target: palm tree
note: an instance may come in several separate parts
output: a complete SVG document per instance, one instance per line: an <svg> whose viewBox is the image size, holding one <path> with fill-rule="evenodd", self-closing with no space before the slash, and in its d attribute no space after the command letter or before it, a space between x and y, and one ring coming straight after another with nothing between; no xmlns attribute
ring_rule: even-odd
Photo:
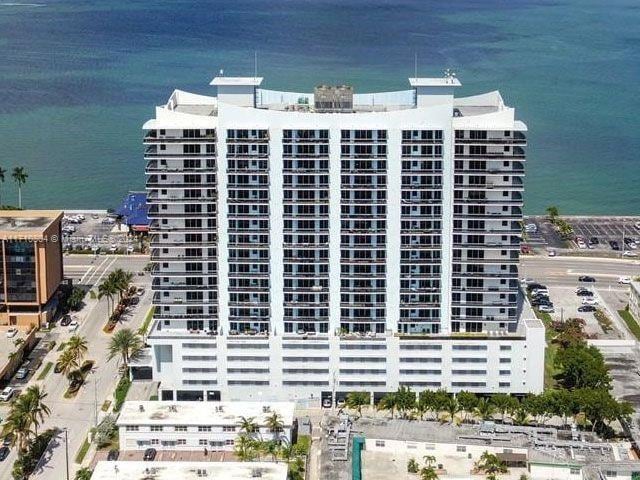
<svg viewBox="0 0 640 480"><path fill-rule="evenodd" d="M92 470L88 467L83 467L77 471L75 476L75 480L90 480L92 475Z"/></svg>
<svg viewBox="0 0 640 480"><path fill-rule="evenodd" d="M380 401L376 407L380 410L391 410L391 417L394 418L394 413L397 406L397 398L395 393L387 393Z"/></svg>
<svg viewBox="0 0 640 480"><path fill-rule="evenodd" d="M17 446L19 451L24 452L27 447L27 441L32 432L31 427L31 418L27 409L26 402L17 400L13 404L10 412L5 420L2 432L3 436L11 435L11 446Z"/></svg>
<svg viewBox="0 0 640 480"><path fill-rule="evenodd" d="M251 437L255 433L259 432L259 426L256 422L254 417L247 417L241 416L239 422L238 420L238 425L243 433Z"/></svg>
<svg viewBox="0 0 640 480"><path fill-rule="evenodd" d="M6 169L0 167L0 183L4 183L5 181L5 179ZM0 206L2 206L1 197L1 191L0 194Z"/></svg>
<svg viewBox="0 0 640 480"><path fill-rule="evenodd" d="M436 461L436 457L432 455L425 455L423 458L424 461L427 467L431 467L435 465Z"/></svg>
<svg viewBox="0 0 640 480"><path fill-rule="evenodd" d="M361 412L362 408L370 403L370 394L367 392L350 392L346 398L346 406L351 409L356 410L358 417L362 416Z"/></svg>
<svg viewBox="0 0 640 480"><path fill-rule="evenodd" d="M32 385L26 389L25 393L20 398L24 397L25 405L31 422L34 427L34 433L37 437L39 424L44 421L45 416L50 415L50 410L48 406L44 404L44 400L47 396L47 393L38 385Z"/></svg>
<svg viewBox="0 0 640 480"><path fill-rule="evenodd" d="M271 456L273 462L277 463L278 461L279 445L277 441L272 440L272 441L263 442L264 447L263 452Z"/></svg>
<svg viewBox="0 0 640 480"><path fill-rule="evenodd" d="M113 286L116 291L117 291L119 300L121 300L123 295L128 289L132 279L133 279L133 274L122 269L118 268L108 275L108 279Z"/></svg>
<svg viewBox="0 0 640 480"><path fill-rule="evenodd" d="M474 412L479 418L483 420L487 420L491 418L495 411L495 406L489 401L485 398L479 399L479 401L474 410Z"/></svg>
<svg viewBox="0 0 640 480"><path fill-rule="evenodd" d="M476 467L484 472L488 480L496 480L498 474L503 474L508 472L508 469L505 463L496 455L486 451L481 455L479 463L477 461Z"/></svg>
<svg viewBox="0 0 640 480"><path fill-rule="evenodd" d="M122 329L115 333L110 339L108 347L107 359L110 360L116 357L120 356L124 370L127 371L130 361L139 359L142 355L143 347L143 343L139 334L129 329Z"/></svg>
<svg viewBox="0 0 640 480"><path fill-rule="evenodd" d="M513 416L513 420L514 424L519 425L524 425L528 423L529 421L529 415L527 411L524 407L520 406L515 411Z"/></svg>
<svg viewBox="0 0 640 480"><path fill-rule="evenodd" d="M69 375L70 373L78 368L78 364L76 356L74 352L70 350L65 350L58 359L56 363L56 368L65 375Z"/></svg>
<svg viewBox="0 0 640 480"><path fill-rule="evenodd" d="M82 360L88 350L87 339L78 335L72 335L67 342L65 349L72 352L77 364L79 365L81 360Z"/></svg>
<svg viewBox="0 0 640 480"><path fill-rule="evenodd" d="M281 417L277 412L273 412L272 414L268 416L265 420L265 426L273 433L275 442L278 442L280 438L280 434L283 430L284 426L284 422L282 421Z"/></svg>
<svg viewBox="0 0 640 480"><path fill-rule="evenodd" d="M455 419L456 414L461 411L460 405L455 397L450 396L444 406L444 409L448 414L450 418L450 423L453 424Z"/></svg>
<svg viewBox="0 0 640 480"><path fill-rule="evenodd" d="M113 314L114 307L113 302L115 293L118 293L118 289L112 277L108 276L98 287L98 291L97 296L98 300L106 296L108 305L109 315ZM95 292L91 295L95 296Z"/></svg>
<svg viewBox="0 0 640 480"><path fill-rule="evenodd" d="M247 436L243 434L238 436L235 442L234 449L235 454L240 461L250 461L254 459L256 455L255 448L255 441Z"/></svg>
<svg viewBox="0 0 640 480"><path fill-rule="evenodd" d="M12 173L12 177L18 186L18 206L21 210L22 206L22 202L21 189L26 182L28 175L25 171L23 167L15 167Z"/></svg>
<svg viewBox="0 0 640 480"><path fill-rule="evenodd" d="M546 208L546 209L549 219L551 223L555 223L556 220L559 215L559 209L555 206L550 206Z"/></svg>

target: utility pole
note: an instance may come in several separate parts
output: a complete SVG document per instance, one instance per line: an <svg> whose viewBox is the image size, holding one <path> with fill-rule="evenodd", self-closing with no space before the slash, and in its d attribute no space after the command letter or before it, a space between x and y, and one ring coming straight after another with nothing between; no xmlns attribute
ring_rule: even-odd
<svg viewBox="0 0 640 480"><path fill-rule="evenodd" d="M98 425L98 412L97 391L97 383L98 381L97 376L94 379L94 411L95 417L94 415L95 425L93 426L97 427Z"/></svg>
<svg viewBox="0 0 640 480"><path fill-rule="evenodd" d="M66 480L69 480L69 461L68 440L68 430L65 426L64 430L65 436L65 448L66 468Z"/></svg>

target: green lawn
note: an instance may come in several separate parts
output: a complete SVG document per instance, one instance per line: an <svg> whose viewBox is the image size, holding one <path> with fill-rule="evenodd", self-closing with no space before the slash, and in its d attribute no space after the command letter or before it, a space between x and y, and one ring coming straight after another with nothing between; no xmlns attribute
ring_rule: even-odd
<svg viewBox="0 0 640 480"><path fill-rule="evenodd" d="M551 342L557 333L552 327L552 319L549 313L541 312L534 308L534 311L537 317L542 321L545 326L545 336L547 344L545 351L544 381L545 388L552 388L556 386L555 376L560 372L555 366L555 358L558 350L558 346Z"/></svg>
<svg viewBox="0 0 640 480"><path fill-rule="evenodd" d="M75 458L75 462L79 464L81 464L88 451L90 447L90 444L86 438L85 438L84 442L78 451Z"/></svg>
<svg viewBox="0 0 640 480"><path fill-rule="evenodd" d="M640 326L628 310L624 309L618 311L619 315L622 317L630 331L636 336L636 338L640 340Z"/></svg>
<svg viewBox="0 0 640 480"><path fill-rule="evenodd" d="M42 371L37 378L37 380L44 380L44 379L48 374L53 366L53 363L48 361Z"/></svg>
<svg viewBox="0 0 640 480"><path fill-rule="evenodd" d="M117 386L114 394L115 400L113 411L116 412L120 411L120 409L126 398L126 396L130 387L131 383L126 375L125 377L122 377Z"/></svg>

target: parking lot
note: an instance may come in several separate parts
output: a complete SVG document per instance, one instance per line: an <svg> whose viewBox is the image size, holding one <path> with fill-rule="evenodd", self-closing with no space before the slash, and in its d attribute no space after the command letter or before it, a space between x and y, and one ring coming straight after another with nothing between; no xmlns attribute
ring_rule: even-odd
<svg viewBox="0 0 640 480"><path fill-rule="evenodd" d="M97 212L67 212L63 220L63 250L68 251L78 251L87 250L114 253L121 253L139 251L141 246L136 238L127 235L129 229L125 226L118 226L113 218L107 216L107 212ZM72 226L76 231L64 234L64 229ZM76 219L78 214L84 216L84 220Z"/></svg>
<svg viewBox="0 0 640 480"><path fill-rule="evenodd" d="M631 242L640 243L640 217L561 217L573 227L574 234L570 240L563 240L552 224L544 216L526 217L523 224L536 224L537 232L529 231L526 235L526 242L533 246L560 249L574 249L593 252L600 254L606 253L610 256L622 255L626 250L632 257L636 254L640 255L640 245L632 245ZM618 249L613 248L611 242L616 242ZM583 240L584 244L579 247L579 239Z"/></svg>

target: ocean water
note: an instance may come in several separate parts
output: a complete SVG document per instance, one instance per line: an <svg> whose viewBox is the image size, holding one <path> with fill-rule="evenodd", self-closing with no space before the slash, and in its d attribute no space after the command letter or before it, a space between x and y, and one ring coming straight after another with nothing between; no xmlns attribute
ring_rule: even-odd
<svg viewBox="0 0 640 480"><path fill-rule="evenodd" d="M153 114L154 105L164 103L174 87L201 93L212 92L207 82L223 67L227 76L253 74L253 52L258 51L259 71L267 88L309 90L319 82L352 83L358 92L405 89L414 67L414 52L419 55L419 75L437 76L446 68L454 68L463 84L460 94L473 94L498 89L530 128L526 184L526 212L539 213L552 203L566 214L640 214L640 1L636 0L260 0L155 0L31 0L0 3L0 168L25 167L30 176L23 190L24 206L38 208L104 208L115 205L128 190L145 188L140 126ZM0 188L4 200L15 202L16 187L9 176Z"/></svg>

